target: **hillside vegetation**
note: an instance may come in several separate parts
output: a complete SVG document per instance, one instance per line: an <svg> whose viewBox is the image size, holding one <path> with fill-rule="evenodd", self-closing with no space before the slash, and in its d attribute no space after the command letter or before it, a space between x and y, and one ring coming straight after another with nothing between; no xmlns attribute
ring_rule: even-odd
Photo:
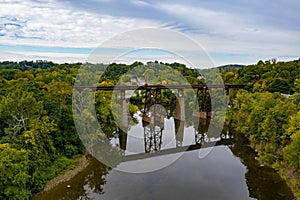
<svg viewBox="0 0 300 200"><path fill-rule="evenodd" d="M230 94L230 100L231 108L227 114L227 121L229 125L236 127L237 131L248 138L253 149L258 152L259 159L264 163L278 170L283 177L289 182L298 198L300 198L300 104L300 60L285 62L276 62L276 60L270 61L259 61L256 65L252 65L236 70L224 72L223 70L222 75L226 83L245 83L249 85L246 89L237 92L233 91Z"/></svg>

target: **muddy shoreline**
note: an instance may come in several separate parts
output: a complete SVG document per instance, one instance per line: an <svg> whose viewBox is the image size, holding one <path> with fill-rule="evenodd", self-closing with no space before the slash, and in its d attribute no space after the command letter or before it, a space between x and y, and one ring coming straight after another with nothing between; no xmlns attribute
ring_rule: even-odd
<svg viewBox="0 0 300 200"><path fill-rule="evenodd" d="M32 194L32 196L38 195L39 194L50 190L56 186L67 181L68 181L75 176L80 172L86 168L89 164L89 157L86 153L85 155L83 155L76 161L70 166L68 167L60 173L60 174L49 181L47 183L43 189L43 190L37 192Z"/></svg>

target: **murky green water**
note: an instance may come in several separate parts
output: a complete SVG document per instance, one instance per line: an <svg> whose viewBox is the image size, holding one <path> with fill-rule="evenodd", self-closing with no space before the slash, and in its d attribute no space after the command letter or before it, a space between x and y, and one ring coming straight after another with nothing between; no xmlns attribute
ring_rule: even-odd
<svg viewBox="0 0 300 200"><path fill-rule="evenodd" d="M107 167L97 160L92 158L88 167L69 181L61 184L51 190L32 197L32 200L49 199L106 199L110 200L119 199L133 200L144 199L179 199L230 200L257 199L262 200L286 200L293 199L292 193L285 183L274 170L259 165L255 158L255 153L248 147L243 138L229 130L223 130L223 135L207 136L205 132L207 127L205 127L206 122L201 121L199 129L195 130L193 123L185 124L183 131L177 129L173 118L169 118L164 120L164 126L161 137L160 144L150 145L145 138L140 141L128 137L125 143L126 148L125 155L142 154L148 151L153 152L163 152L155 158L147 159L148 162L159 162L159 158L163 160L169 156L175 154L181 154L181 151L172 151L188 145L193 145L173 162L162 169L145 173L129 173ZM128 136L137 135L141 137L145 137L145 127L142 126L141 119L138 119L140 123L132 127L128 133ZM138 160L134 157L130 157L132 164L140 164L143 160ZM206 143L215 142L215 146L204 148ZM116 139L112 139L112 144L117 144L122 141ZM199 148L195 141L201 144L203 148ZM199 132L202 137L199 138Z"/></svg>

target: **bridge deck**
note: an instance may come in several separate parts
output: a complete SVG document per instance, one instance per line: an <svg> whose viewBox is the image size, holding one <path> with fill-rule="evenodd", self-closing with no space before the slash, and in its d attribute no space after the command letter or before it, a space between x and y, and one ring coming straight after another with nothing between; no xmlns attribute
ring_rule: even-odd
<svg viewBox="0 0 300 200"><path fill-rule="evenodd" d="M192 89L190 88L197 89L202 89L206 88L208 89L215 88L232 89L241 89L246 87L246 85L244 84L197 84L195 85L152 85L132 86L126 86L122 85L110 86L74 86L75 89L81 91L85 89L90 89L93 91L103 90L104 91L123 90L141 90L160 89Z"/></svg>

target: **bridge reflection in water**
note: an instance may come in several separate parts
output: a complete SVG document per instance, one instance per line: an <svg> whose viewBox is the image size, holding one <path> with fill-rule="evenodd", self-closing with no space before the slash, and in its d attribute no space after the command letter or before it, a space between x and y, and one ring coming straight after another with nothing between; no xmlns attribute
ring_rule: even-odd
<svg viewBox="0 0 300 200"><path fill-rule="evenodd" d="M117 111L118 115L118 134L116 134L117 140L110 141L113 150L111 151L105 142L106 139L101 136L98 140L99 144L94 143L92 146L92 154L101 159L105 154L107 159L111 160L111 157L116 157L116 161L114 165L121 162L130 161L163 155L171 154L230 143L230 139L228 135L221 135L222 129L214 119L214 112L217 108L211 109L217 104L212 102L211 96L217 94L220 99L226 97L231 89L237 89L244 88L244 85L212 85L201 84L197 85L170 85L166 86L162 85L124 86L80 87L75 87L79 91L89 89L93 91L113 91L117 101L116 104L122 109ZM140 111L140 123L143 129L143 136L140 129L137 133L130 130L134 126L129 126L130 122L126 92L134 91L140 93L140 91L144 91L144 104ZM170 90L176 97L176 101L175 105L171 105L171 116L166 117L166 108L162 106L162 91ZM226 102L221 100L218 106L226 107ZM187 127L191 127L191 123L195 131L186 131ZM136 149L143 143L143 151ZM172 120L173 128L170 127L170 119ZM98 147L97 154L94 153ZM116 154L110 156L111 152ZM188 94L192 92L194 95ZM173 129L173 133L169 132Z"/></svg>
<svg viewBox="0 0 300 200"><path fill-rule="evenodd" d="M129 134L123 129L119 129L118 136L118 144L115 146L119 146L123 153L122 162L132 161L177 153L187 151L197 150L220 145L229 145L233 142L229 132L222 132L218 124L214 124L214 119L202 119L194 116L192 122L193 126L191 126L189 130L186 130L185 126L186 122L175 118L166 119L163 113L165 109L160 105L154 104L156 105L150 106L147 112L140 113L139 121L142 123L143 133L144 151L139 150L135 152L127 151L129 146L134 145L141 146L141 138L139 138L134 142L128 142L128 138L134 137L134 133ZM168 130L165 130L166 123L173 124L173 128ZM170 141L175 140L175 145ZM191 132L191 127L195 130ZM210 126L211 131L208 130Z"/></svg>

